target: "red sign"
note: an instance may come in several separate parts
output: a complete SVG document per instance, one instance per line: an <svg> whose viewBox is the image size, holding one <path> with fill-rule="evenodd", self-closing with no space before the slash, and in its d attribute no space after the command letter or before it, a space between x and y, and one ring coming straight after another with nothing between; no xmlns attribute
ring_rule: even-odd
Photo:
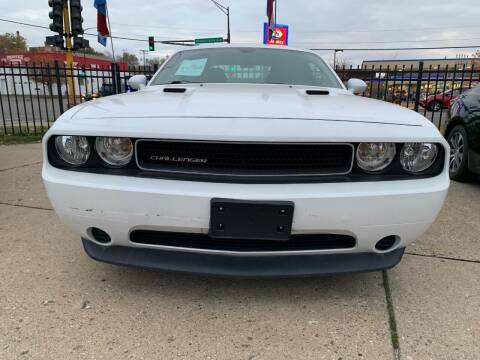
<svg viewBox="0 0 480 360"><path fill-rule="evenodd" d="M285 25L276 24L275 28L272 33L269 28L268 23L264 23L264 44L271 45L288 46L289 30L289 26Z"/></svg>
<svg viewBox="0 0 480 360"><path fill-rule="evenodd" d="M16 52L0 53L0 66L3 62L7 65L24 66L30 63L38 63L57 60L62 64L66 64L66 55L64 52L56 51L36 51L34 52ZM73 66L76 67L86 66L87 68L98 69L109 69L112 63L112 60L107 58L103 58L87 55L85 56L78 54L74 54L74 61ZM124 62L116 62L122 72L128 68L128 64Z"/></svg>

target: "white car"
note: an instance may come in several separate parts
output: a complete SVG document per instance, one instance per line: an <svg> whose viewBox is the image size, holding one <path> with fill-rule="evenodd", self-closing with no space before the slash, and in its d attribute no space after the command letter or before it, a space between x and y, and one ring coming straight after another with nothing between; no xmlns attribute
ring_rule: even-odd
<svg viewBox="0 0 480 360"><path fill-rule="evenodd" d="M304 276L379 270L393 267L401 260L405 247L428 229L440 211L449 187L448 164L449 146L432 123L417 113L396 105L353 95L365 91L365 82L353 79L345 87L331 68L316 54L305 50L256 46L234 46L195 47L176 53L161 67L148 84L144 76L136 75L129 84L140 91L101 99L74 107L62 115L44 137L43 180L53 207L64 223L81 236L85 250L94 259L110 263L195 273L234 276Z"/></svg>

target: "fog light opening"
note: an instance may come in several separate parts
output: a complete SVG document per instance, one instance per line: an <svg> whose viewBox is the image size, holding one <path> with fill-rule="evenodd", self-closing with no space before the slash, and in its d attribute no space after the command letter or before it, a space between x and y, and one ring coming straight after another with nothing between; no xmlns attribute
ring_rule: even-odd
<svg viewBox="0 0 480 360"><path fill-rule="evenodd" d="M107 244L111 242L111 237L104 231L98 228L94 228L96 227L92 228L91 228L89 232L90 232L91 236L98 242L102 244Z"/></svg>
<svg viewBox="0 0 480 360"><path fill-rule="evenodd" d="M376 250L384 252L391 250L397 245L399 241L399 237L394 235L392 235L383 238L376 243L375 248Z"/></svg>

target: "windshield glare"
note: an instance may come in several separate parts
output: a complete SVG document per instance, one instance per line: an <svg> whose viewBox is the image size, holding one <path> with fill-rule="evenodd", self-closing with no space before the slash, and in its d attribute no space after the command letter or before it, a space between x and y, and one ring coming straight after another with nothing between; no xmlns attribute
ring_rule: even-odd
<svg viewBox="0 0 480 360"><path fill-rule="evenodd" d="M301 85L338 88L342 88L340 83L332 72L321 58L314 54L302 51L258 48L221 48L217 49L202 49L179 52L170 59L152 81L150 85L159 85L181 83L247 83Z"/></svg>

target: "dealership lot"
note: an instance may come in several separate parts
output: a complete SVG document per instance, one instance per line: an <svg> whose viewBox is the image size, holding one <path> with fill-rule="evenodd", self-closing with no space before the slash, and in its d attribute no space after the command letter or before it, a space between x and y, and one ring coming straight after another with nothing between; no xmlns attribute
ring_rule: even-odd
<svg viewBox="0 0 480 360"><path fill-rule="evenodd" d="M112 266L95 262L84 254L79 238L64 227L52 211L41 182L41 144L0 146L0 359L178 359L395 359L478 359L480 330L480 181L468 184L453 183L445 206L435 225L414 245L407 249L407 254L398 268L384 272L309 279L253 280L208 278Z"/></svg>

